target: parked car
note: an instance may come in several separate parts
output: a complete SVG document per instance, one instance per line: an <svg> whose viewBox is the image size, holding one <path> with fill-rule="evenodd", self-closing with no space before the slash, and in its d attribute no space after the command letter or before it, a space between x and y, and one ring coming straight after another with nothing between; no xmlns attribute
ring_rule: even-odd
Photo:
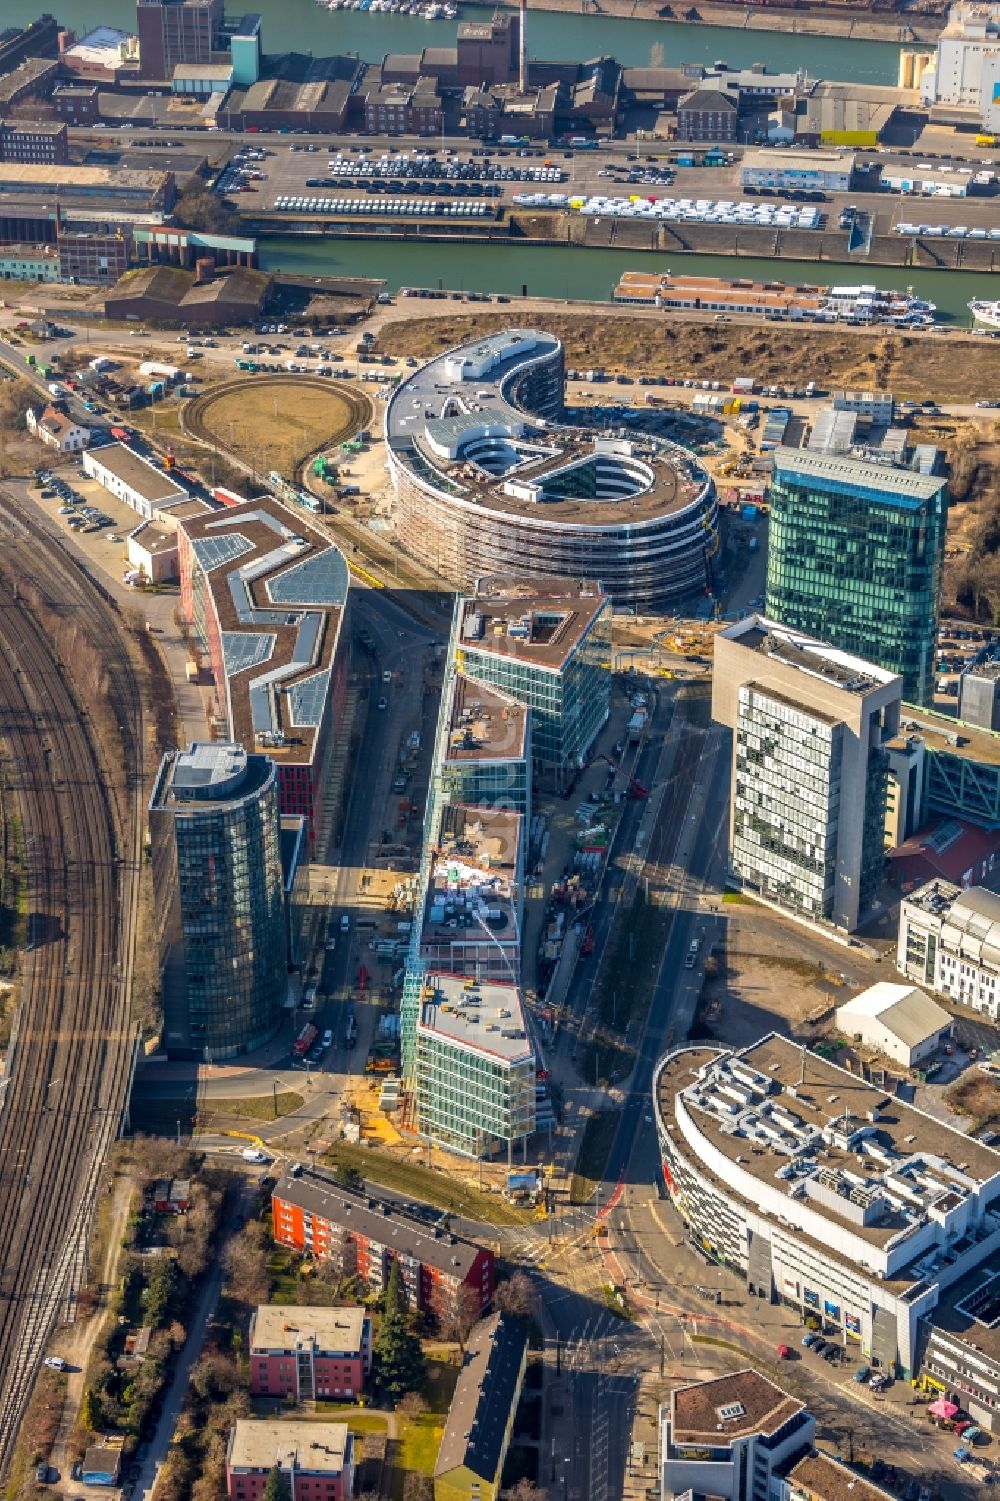
<svg viewBox="0 0 1000 1501"><path fill-rule="evenodd" d="M863 1384L869 1381L870 1377L870 1369L867 1365L862 1365L855 1370L852 1377L853 1381L859 1384Z"/></svg>
<svg viewBox="0 0 1000 1501"><path fill-rule="evenodd" d="M814 1341L811 1347L814 1353L821 1354L827 1349L827 1341L821 1337L817 1337Z"/></svg>
<svg viewBox="0 0 1000 1501"><path fill-rule="evenodd" d="M804 1348L811 1348L815 1343L818 1337L814 1331L809 1331L801 1338L801 1343Z"/></svg>

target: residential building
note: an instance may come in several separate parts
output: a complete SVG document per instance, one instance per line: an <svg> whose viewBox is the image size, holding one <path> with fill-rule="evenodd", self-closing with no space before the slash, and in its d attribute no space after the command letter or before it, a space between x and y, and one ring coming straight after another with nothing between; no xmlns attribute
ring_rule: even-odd
<svg viewBox="0 0 1000 1501"><path fill-rule="evenodd" d="M789 1463L809 1452L815 1436L815 1421L800 1400L795 1399L754 1369L746 1368L735 1373L675 1388L659 1413L660 1494L665 1497L691 1492L725 1501L771 1501L773 1486Z"/></svg>
<svg viewBox="0 0 1000 1501"><path fill-rule="evenodd" d="M521 1321L496 1313L475 1327L469 1337L434 1468L434 1501L498 1501L502 1474L524 1378L527 1355L527 1328Z"/></svg>
<svg viewBox="0 0 1000 1501"><path fill-rule="evenodd" d="M68 131L65 123L56 124L42 121L23 122L1 121L0 126L0 158L5 162L14 162L52 164L65 164L68 160Z"/></svg>
<svg viewBox="0 0 1000 1501"><path fill-rule="evenodd" d="M740 168L740 186L746 188L791 189L832 192L847 192L851 188L855 171L855 156L846 152L799 151L785 148L764 147L745 151Z"/></svg>
<svg viewBox="0 0 1000 1501"><path fill-rule="evenodd" d="M919 1385L926 1391L945 1395L967 1412L968 1416L987 1433L1000 1434L1000 1322L997 1313L1000 1290L1000 1271L982 1266L953 1286L921 1324L921 1338L918 1353Z"/></svg>
<svg viewBox="0 0 1000 1501"><path fill-rule="evenodd" d="M249 1336L250 1391L253 1396L292 1397L296 1402L338 1398L355 1400L364 1392L366 1376L371 1367L371 1321L364 1307L322 1307L266 1304L257 1306L251 1318Z"/></svg>
<svg viewBox="0 0 1000 1501"><path fill-rule="evenodd" d="M445 687L447 732L440 744L440 758L436 758L433 771L441 803L456 803L476 807L509 810L530 821L531 797L531 711L525 704L458 671L450 672Z"/></svg>
<svg viewBox="0 0 1000 1501"><path fill-rule="evenodd" d="M125 443L113 443L84 454L83 463L84 473L96 480L110 493L148 520L157 510L188 498L187 490L180 487L169 471L160 469Z"/></svg>
<svg viewBox="0 0 1000 1501"><path fill-rule="evenodd" d="M835 1015L838 1028L865 1048L871 1048L909 1069L933 1057L952 1034L953 1024L948 1014L923 991L912 986L883 981L876 983L837 1008Z"/></svg>
<svg viewBox="0 0 1000 1501"><path fill-rule="evenodd" d="M903 898L900 905L896 967L906 976L995 1021L1000 1021L1000 895L978 886L965 889L942 880L933 880Z"/></svg>
<svg viewBox="0 0 1000 1501"><path fill-rule="evenodd" d="M421 1007L416 1029L416 1111L419 1134L462 1156L492 1157L505 1148L508 1163L512 1163L515 1146L525 1146L535 1127L536 1058L528 1033L522 995L516 984L472 980L461 974L446 974L429 970L424 976Z"/></svg>
<svg viewBox="0 0 1000 1501"><path fill-rule="evenodd" d="M271 1040L282 1022L288 990L279 831L277 768L267 756L247 753L241 745L215 742L165 754L156 778L149 805L153 884L162 971L163 1041L169 1057L216 1061L254 1050Z"/></svg>
<svg viewBox="0 0 1000 1501"><path fill-rule="evenodd" d="M958 718L964 723L995 732L1000 730L1000 658L994 655L991 647L988 655L984 653L979 655L976 660L963 670L959 678Z"/></svg>
<svg viewBox="0 0 1000 1501"><path fill-rule="evenodd" d="M739 107L737 97L720 89L699 86L680 99L677 106L677 136L680 140L706 142L735 142L738 138L738 123Z"/></svg>
<svg viewBox="0 0 1000 1501"><path fill-rule="evenodd" d="M861 1475L856 1469L837 1458L822 1451L814 1451L798 1461L778 1483L774 1501L892 1501L892 1493Z"/></svg>
<svg viewBox="0 0 1000 1501"><path fill-rule="evenodd" d="M57 407L51 405L39 410L29 407L25 419L28 430L43 443L61 453L79 452L86 448L91 436L91 430L75 421Z"/></svg>
<svg viewBox="0 0 1000 1501"><path fill-rule="evenodd" d="M284 1174L272 1194L273 1233L276 1242L335 1264L343 1277L357 1276L375 1293L385 1288L393 1261L398 1262L412 1309L445 1317L460 1286L468 1286L475 1294L482 1312L491 1304L494 1286L494 1257L491 1251L419 1216L426 1206L401 1199L398 1195L390 1202L340 1186L319 1171L303 1168L299 1175Z"/></svg>
<svg viewBox="0 0 1000 1501"><path fill-rule="evenodd" d="M218 48L223 19L223 0L137 0L136 14L141 76L148 79L169 80L177 63L214 61L213 52Z"/></svg>
<svg viewBox="0 0 1000 1501"><path fill-rule="evenodd" d="M347 1423L325 1422L282 1417L275 1420L239 1419L230 1432L226 1455L226 1486L228 1501L262 1501L269 1475L276 1466L281 1470L289 1487L290 1501L350 1501L354 1487L354 1442Z"/></svg>
<svg viewBox="0 0 1000 1501"><path fill-rule="evenodd" d="M520 981L526 833L520 813L450 804L443 804L436 843L430 852L427 886L418 910L420 923L419 948L421 961L428 968L477 980L491 980L516 985Z"/></svg>
<svg viewBox="0 0 1000 1501"><path fill-rule="evenodd" d="M536 781L563 791L586 764L588 754L609 713L611 600L597 583L555 580L543 588L536 583L484 578L473 595L458 599L452 654L455 670L518 701L531 711L531 758Z"/></svg>
<svg viewBox="0 0 1000 1501"><path fill-rule="evenodd" d="M902 696L910 703L929 703L933 696L937 625L947 517L947 491L944 479L841 457L781 447L774 454L765 610L772 619L810 634L902 677Z"/></svg>
<svg viewBox="0 0 1000 1501"><path fill-rule="evenodd" d="M749 1295L782 1303L875 1366L912 1378L917 1364L918 1325L935 1309L951 1285L978 1267L994 1267L1000 1246L1000 1152L786 1038L774 1033L738 1051L706 1045L679 1048L660 1060L653 1077L653 1102L665 1185L693 1240L706 1254L746 1278Z"/></svg>
<svg viewBox="0 0 1000 1501"><path fill-rule="evenodd" d="M324 824L336 811L323 803L327 769L344 710L349 635L345 627L350 577L343 554L327 537L269 495L184 521L178 531L182 607L199 648L211 666L229 738L268 755L277 768L281 812L306 817L311 848Z"/></svg>
<svg viewBox="0 0 1000 1501"><path fill-rule="evenodd" d="M734 755L730 797L729 874L734 883L799 915L853 930L869 908L881 878L888 772L885 743L899 731L900 679L888 671L755 615L725 629L715 639L712 710L714 719L733 730Z"/></svg>

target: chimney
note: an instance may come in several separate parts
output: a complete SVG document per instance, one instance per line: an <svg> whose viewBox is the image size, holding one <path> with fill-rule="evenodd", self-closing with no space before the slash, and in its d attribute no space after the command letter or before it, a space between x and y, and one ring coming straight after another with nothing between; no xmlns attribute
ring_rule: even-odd
<svg viewBox="0 0 1000 1501"><path fill-rule="evenodd" d="M201 257L197 259L195 266L195 284L204 284L213 280L215 267L214 260L210 257Z"/></svg>
<svg viewBox="0 0 1000 1501"><path fill-rule="evenodd" d="M526 35L527 19L527 0L519 0L519 91L522 95L528 92L528 61Z"/></svg>

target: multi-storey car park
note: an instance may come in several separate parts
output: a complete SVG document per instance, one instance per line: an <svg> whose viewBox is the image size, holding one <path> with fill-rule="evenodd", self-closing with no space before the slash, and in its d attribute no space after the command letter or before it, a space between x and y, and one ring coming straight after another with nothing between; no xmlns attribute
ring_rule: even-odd
<svg viewBox="0 0 1000 1501"><path fill-rule="evenodd" d="M666 1188L698 1246L745 1277L750 1294L784 1303L829 1330L873 1363L912 1376L917 1363L918 1326L944 1299L947 1290L1000 1251L1000 1153L774 1033L738 1053L704 1045L669 1052L658 1064L653 1083L655 1118Z"/></svg>
<svg viewBox="0 0 1000 1501"><path fill-rule="evenodd" d="M597 434L563 424L564 353L560 340L541 330L512 329L459 346L429 361L398 386L386 409L385 427L390 469L397 497L397 535L402 547L437 573L468 589L483 575L530 577L540 581L557 577L596 578L617 603L656 608L672 605L709 585L718 544L716 495L712 479L690 452L667 440L634 434Z"/></svg>

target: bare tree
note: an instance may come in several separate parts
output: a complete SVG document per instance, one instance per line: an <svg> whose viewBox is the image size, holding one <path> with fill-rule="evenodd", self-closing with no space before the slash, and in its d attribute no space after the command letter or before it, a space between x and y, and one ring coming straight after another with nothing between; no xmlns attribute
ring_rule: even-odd
<svg viewBox="0 0 1000 1501"><path fill-rule="evenodd" d="M502 1501L546 1501L548 1494L547 1490L526 1477L522 1477L512 1486L501 1493Z"/></svg>
<svg viewBox="0 0 1000 1501"><path fill-rule="evenodd" d="M396 1410L405 1417L409 1419L418 1418L428 1411L428 1404L425 1398L418 1392L409 1392L403 1396L397 1404Z"/></svg>
<svg viewBox="0 0 1000 1501"><path fill-rule="evenodd" d="M475 1289L463 1282L456 1288L448 1305L444 1311L441 1321L441 1332L445 1337L456 1341L464 1355L468 1336L480 1316L481 1310L479 1296Z"/></svg>
<svg viewBox="0 0 1000 1501"><path fill-rule="evenodd" d="M254 1305L265 1301L269 1295L271 1282L268 1266L269 1236L264 1225L259 1220L251 1220L230 1243L225 1256L225 1265L229 1294L243 1304Z"/></svg>
<svg viewBox="0 0 1000 1501"><path fill-rule="evenodd" d="M536 1316L538 1302L536 1289L528 1275L520 1271L515 1271L511 1276L497 1284L494 1294L494 1306L498 1311L515 1318L530 1319Z"/></svg>
<svg viewBox="0 0 1000 1501"><path fill-rule="evenodd" d="M433 1501L434 1495L434 1489L431 1477L414 1471L408 1471L405 1476L403 1487L403 1501Z"/></svg>

